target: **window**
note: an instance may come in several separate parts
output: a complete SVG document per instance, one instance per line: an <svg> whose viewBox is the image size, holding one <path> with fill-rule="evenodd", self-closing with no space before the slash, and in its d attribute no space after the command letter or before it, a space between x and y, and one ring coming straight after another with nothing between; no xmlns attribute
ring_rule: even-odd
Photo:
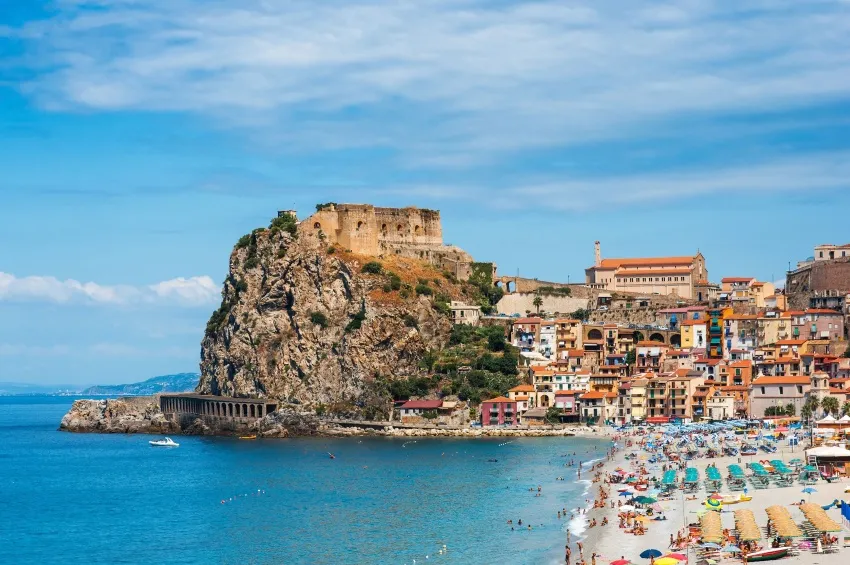
<svg viewBox="0 0 850 565"><path fill-rule="evenodd" d="M803 393L803 389L802 385L797 385L797 392L798 394L802 394Z"/></svg>
<svg viewBox="0 0 850 565"><path fill-rule="evenodd" d="M783 388L781 385L779 388L779 394L782 395L784 394Z"/></svg>
<svg viewBox="0 0 850 565"><path fill-rule="evenodd" d="M760 387L761 389L761 393L762 395L766 394L765 389L765 387Z"/></svg>

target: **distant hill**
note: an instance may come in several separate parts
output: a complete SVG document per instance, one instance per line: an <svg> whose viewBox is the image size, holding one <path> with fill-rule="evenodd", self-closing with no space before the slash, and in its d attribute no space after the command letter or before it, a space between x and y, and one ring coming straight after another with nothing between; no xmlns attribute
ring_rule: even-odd
<svg viewBox="0 0 850 565"><path fill-rule="evenodd" d="M0 382L0 396L21 395L43 395L76 394L80 387L77 385L43 385L27 383L9 382Z"/></svg>
<svg viewBox="0 0 850 565"><path fill-rule="evenodd" d="M198 384L199 374L195 373L181 373L179 374L159 376L137 383L118 385L102 385L90 387L82 391L81 395L131 395L135 396L150 395L158 393L169 393L192 392Z"/></svg>

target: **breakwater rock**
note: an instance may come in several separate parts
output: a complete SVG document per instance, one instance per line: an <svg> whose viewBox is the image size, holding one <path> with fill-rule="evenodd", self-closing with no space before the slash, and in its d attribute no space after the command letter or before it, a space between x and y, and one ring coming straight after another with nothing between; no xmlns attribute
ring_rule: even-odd
<svg viewBox="0 0 850 565"><path fill-rule="evenodd" d="M180 433L179 427L166 419L160 410L157 397L133 397L129 398L94 400L76 400L68 413L63 417L59 429L64 431L77 432L112 433L148 433L153 434Z"/></svg>

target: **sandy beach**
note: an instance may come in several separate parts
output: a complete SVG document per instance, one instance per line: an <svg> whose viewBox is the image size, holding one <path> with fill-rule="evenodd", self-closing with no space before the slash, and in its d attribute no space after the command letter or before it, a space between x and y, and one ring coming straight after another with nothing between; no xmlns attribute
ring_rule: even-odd
<svg viewBox="0 0 850 565"><path fill-rule="evenodd" d="M765 459L780 459L787 462L795 458L804 458L804 452L799 449L792 451L787 449L768 456L762 453L751 457L722 457L689 461L688 465L699 470L701 481L697 493L685 495L682 490L676 490L671 500L658 499L667 520L646 522L646 534L638 536L628 534L618 527L618 510L610 506L611 500L618 504L617 488L621 485L609 485L599 482L592 485L588 495L595 499L600 485L610 492L605 508L589 509L586 518L600 523L607 517L609 524L586 529L582 540L584 561L592 565L592 554L596 552L596 565L607 565L614 560L625 559L637 565L649 565L650 561L639 557L640 553L648 549L657 549L665 553L671 551L670 540L690 524L698 521L697 513L704 509L704 501L712 493L706 491L702 480L709 465L716 465L725 479L728 465L737 463L743 468L748 463ZM759 491L748 485L748 494L754 497L752 501L724 506L721 518L724 528L734 529L733 510L750 509L755 515L757 524L763 529L767 522L766 507L779 504L788 507L795 522L800 524L805 521L802 512L792 504L802 500L824 506L833 501L850 499L850 495L844 492L850 485L847 479L829 484L822 480L812 487L817 491L811 494L802 493L804 486L795 481L793 486L785 488L772 487ZM781 563L816 563L820 565L839 565L847 562L850 549L841 548L838 552L829 554L816 554L811 551L802 551L797 555L780 559ZM608 473L619 467L633 471L635 462L625 460L625 454L641 452L635 447L617 451L612 460L605 462L601 472ZM730 554L723 554L717 563L724 565L742 563L741 559ZM688 556L687 563L697 563L694 546L674 551ZM573 535L571 563L576 565L581 557ZM831 509L826 512L836 522L841 523L840 509ZM661 464L647 466L651 474L661 477ZM841 540L850 533L846 530L835 535ZM720 494L731 494L725 482ZM763 537L762 545L769 541ZM684 473L679 471L680 481Z"/></svg>

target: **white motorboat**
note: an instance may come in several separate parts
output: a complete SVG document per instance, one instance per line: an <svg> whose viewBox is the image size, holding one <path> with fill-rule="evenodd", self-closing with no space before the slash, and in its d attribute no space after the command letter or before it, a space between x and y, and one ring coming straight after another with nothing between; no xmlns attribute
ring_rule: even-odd
<svg viewBox="0 0 850 565"><path fill-rule="evenodd" d="M166 437L162 440L153 440L148 443L152 446L169 447L179 447L179 443L174 442L171 438Z"/></svg>

